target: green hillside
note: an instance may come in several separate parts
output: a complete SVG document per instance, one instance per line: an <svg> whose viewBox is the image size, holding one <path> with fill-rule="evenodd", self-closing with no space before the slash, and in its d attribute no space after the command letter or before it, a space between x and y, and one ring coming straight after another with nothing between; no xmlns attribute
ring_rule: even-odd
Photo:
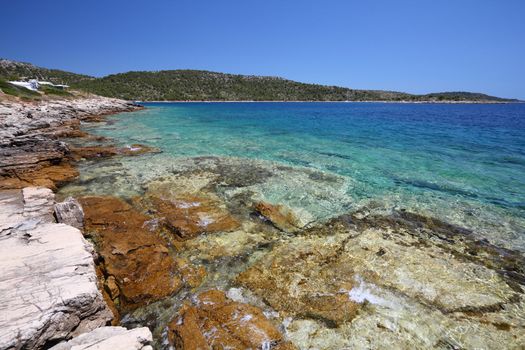
<svg viewBox="0 0 525 350"><path fill-rule="evenodd" d="M400 100L410 95L384 91L354 90L345 88L301 83L274 77L245 76L193 70L169 70L171 71L148 72L131 72L107 76L98 80L83 81L75 86L97 94L135 100L228 100L232 101L249 100L271 100L284 101L299 100L304 101L311 100L326 101L361 100Z"/></svg>
<svg viewBox="0 0 525 350"><path fill-rule="evenodd" d="M238 75L195 70L170 70L150 72L145 71L121 73L98 78L53 69L41 68L30 64L0 59L0 79L6 80L35 78L69 85L73 88L104 96L120 98L129 100L152 101L184 100L191 101L206 100L229 101L393 101L410 101L415 102L432 101L436 102L453 101L476 102L509 102L514 100L500 98L478 93L460 92L450 92L416 95L398 92L375 90L358 90L341 87L302 83L275 77Z"/></svg>
<svg viewBox="0 0 525 350"><path fill-rule="evenodd" d="M7 80L20 80L37 79L43 81L49 81L56 84L62 84L71 85L86 80L92 80L96 78L88 76L55 69L49 69L35 66L29 63L20 62L3 59L0 59L0 79Z"/></svg>

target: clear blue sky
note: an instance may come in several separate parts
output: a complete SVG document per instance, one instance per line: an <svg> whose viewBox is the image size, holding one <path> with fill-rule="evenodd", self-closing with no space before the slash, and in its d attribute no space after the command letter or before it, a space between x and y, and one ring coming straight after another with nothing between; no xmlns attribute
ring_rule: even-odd
<svg viewBox="0 0 525 350"><path fill-rule="evenodd" d="M187 68L246 74L275 75L299 81L346 86L354 88L395 90L416 93L459 90L477 91L505 97L525 98L525 0L402 0L398 1L304 0L187 0L84 0L3 0L0 9L0 57L31 62L37 65L99 76L129 70L153 70Z"/></svg>

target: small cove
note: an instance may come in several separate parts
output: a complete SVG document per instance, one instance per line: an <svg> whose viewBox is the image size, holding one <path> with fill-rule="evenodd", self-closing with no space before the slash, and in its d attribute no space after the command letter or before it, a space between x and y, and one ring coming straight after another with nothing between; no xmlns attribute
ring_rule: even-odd
<svg viewBox="0 0 525 350"><path fill-rule="evenodd" d="M232 215L240 224L235 229L204 233L181 242L168 231L159 231L169 243L169 255L205 269L206 277L195 286L187 285L170 296L122 314L122 324L129 326L148 326L153 331L157 348L168 349L168 325L183 305L200 293L215 289L223 290L230 299L259 307L298 348L336 349L348 346L363 346L374 338L362 331L351 337L352 329L378 321L382 328L401 327L396 340L383 335L375 345L398 347L442 344L473 346L472 340L461 333L461 323L445 315L455 308L469 307L476 312L496 302L492 294L511 295L504 283L474 285L473 280L492 281L500 279L484 268L475 268L450 257L463 249L463 235L516 251L524 251L525 137L523 105L449 105L318 103L171 103L167 104L146 104L146 110L107 117L105 122L85 125L84 129L90 133L109 138L114 145L127 146L138 143L157 148L162 153L81 161L78 165L81 178L59 190L60 197L104 195L121 198L139 210L160 220L164 219L147 200L160 196L188 212L210 201ZM302 228L298 231L267 222L252 206L260 201L291 210ZM261 282L269 279L290 288L277 293L294 291L314 305L312 311L299 299L283 305ZM322 294L334 304L342 295L347 297L341 307L343 314L325 313L322 306L316 306ZM408 236L424 235L428 232L440 232L441 237L421 236L431 248L422 248ZM476 323L473 337L500 338ZM349 301L363 308L363 316L352 321ZM400 225L407 225L396 238L385 238L386 232L397 231ZM205 226L213 223L216 217L199 216L200 223ZM294 286L296 278L306 280L304 287ZM504 313L500 318L513 325L513 318ZM426 279L428 269L436 274L435 280ZM420 324L416 333L406 322ZM288 267L274 272L269 266L274 265ZM524 303L520 301L511 305L521 311ZM452 246L443 250L441 239ZM487 256L484 247L476 255ZM414 312L422 316L411 319Z"/></svg>

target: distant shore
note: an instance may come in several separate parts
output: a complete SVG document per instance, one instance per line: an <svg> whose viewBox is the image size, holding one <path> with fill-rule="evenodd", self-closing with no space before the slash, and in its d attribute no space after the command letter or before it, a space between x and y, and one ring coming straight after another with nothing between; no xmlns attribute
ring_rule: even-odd
<svg viewBox="0 0 525 350"><path fill-rule="evenodd" d="M382 100L374 101L304 101L299 100L295 101L289 100L284 101L268 100L261 101L249 100L232 100L228 101L222 100L174 100L150 101L132 100L136 103L384 103L407 104L520 104L525 103L525 101L386 101Z"/></svg>

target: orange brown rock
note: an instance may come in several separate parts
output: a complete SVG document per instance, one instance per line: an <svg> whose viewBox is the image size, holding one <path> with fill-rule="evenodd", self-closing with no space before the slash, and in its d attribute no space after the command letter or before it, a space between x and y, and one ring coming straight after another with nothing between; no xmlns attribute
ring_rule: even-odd
<svg viewBox="0 0 525 350"><path fill-rule="evenodd" d="M183 279L186 284L193 288L197 287L202 284L203 281L206 276L206 269L202 266L196 267L191 264L187 259L181 258L177 258L175 261Z"/></svg>
<svg viewBox="0 0 525 350"><path fill-rule="evenodd" d="M41 186L56 190L58 186L73 180L78 177L79 173L73 166L65 162L55 165L49 165L34 169L13 171L8 175L0 177L0 189L17 189L29 186Z"/></svg>
<svg viewBox="0 0 525 350"><path fill-rule="evenodd" d="M107 281L104 276L104 272L102 270L100 265L96 265L96 271L99 289L103 297L106 304L112 313L114 318L111 321L111 325L115 326L119 324L120 318L120 314L114 302L119 300L112 298L106 286Z"/></svg>
<svg viewBox="0 0 525 350"><path fill-rule="evenodd" d="M287 349L295 349L292 344L285 341L282 335L271 321L266 318L261 310L254 306L229 300L222 291L213 290L199 294L194 305L186 303L169 325L169 331L168 336L171 343L178 349L192 350L201 349L259 349L267 347L287 344Z"/></svg>
<svg viewBox="0 0 525 350"><path fill-rule="evenodd" d="M183 240L189 239L203 233L226 232L235 230L240 226L239 222L218 202L212 199L190 195L183 195L171 200L151 196L150 200L157 212L157 215L164 218L164 222L167 228L179 238Z"/></svg>
<svg viewBox="0 0 525 350"><path fill-rule="evenodd" d="M271 222L274 226L283 231L288 232L295 232L299 230L299 224L298 220L294 214L290 209L285 207L281 205L275 205L265 202L259 202L255 204L255 211Z"/></svg>
<svg viewBox="0 0 525 350"><path fill-rule="evenodd" d="M336 327L353 319L358 311L360 305L350 299L348 293L354 286L354 275L353 266L346 261L337 261L337 250L307 245L289 246L283 244L275 249L263 259L240 274L236 280L242 286L249 289L262 298L274 309L284 316L306 317L321 320L331 327Z"/></svg>
<svg viewBox="0 0 525 350"><path fill-rule="evenodd" d="M85 232L92 235L97 245L99 254L103 262L104 273L109 279L113 277L118 287L120 305L124 308L131 308L163 298L177 291L182 287L183 283L178 271L176 262L170 254L166 243L157 232L150 232L146 227L145 223L151 219L133 208L123 200L112 197L85 197L79 199L84 209L85 217Z"/></svg>
<svg viewBox="0 0 525 350"><path fill-rule="evenodd" d="M87 159L98 158L102 158L120 155L126 156L135 155L158 152L158 149L138 144L134 144L128 147L116 147L111 145L91 146L70 148L74 158L74 159L78 160L83 158Z"/></svg>

